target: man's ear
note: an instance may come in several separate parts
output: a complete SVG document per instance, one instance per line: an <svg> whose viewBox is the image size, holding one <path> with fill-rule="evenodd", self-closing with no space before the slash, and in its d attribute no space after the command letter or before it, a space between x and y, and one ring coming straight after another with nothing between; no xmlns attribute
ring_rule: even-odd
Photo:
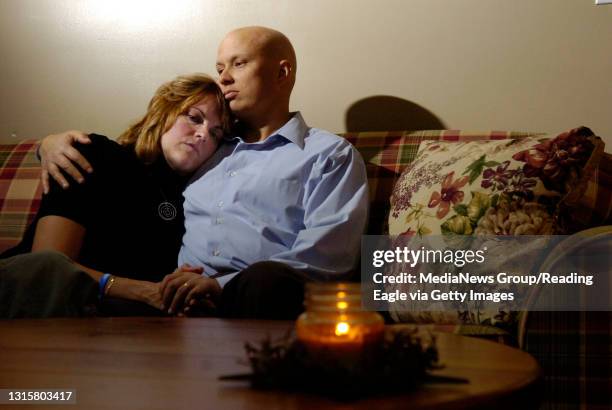
<svg viewBox="0 0 612 410"><path fill-rule="evenodd" d="M289 60L281 60L279 64L279 69L278 76L279 82L284 82L290 79L292 72L293 68Z"/></svg>

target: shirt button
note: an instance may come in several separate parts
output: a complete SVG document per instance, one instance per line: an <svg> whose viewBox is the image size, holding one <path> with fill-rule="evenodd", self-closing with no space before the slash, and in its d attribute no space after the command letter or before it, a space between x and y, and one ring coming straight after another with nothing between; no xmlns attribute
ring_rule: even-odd
<svg viewBox="0 0 612 410"><path fill-rule="evenodd" d="M218 250L214 250L213 252L213 256L218 256L220 255L220 251Z"/></svg>
<svg viewBox="0 0 612 410"><path fill-rule="evenodd" d="M223 207L224 203L223 201L219 201L217 206L220 208Z"/></svg>
<svg viewBox="0 0 612 410"><path fill-rule="evenodd" d="M229 174L230 177L232 177L236 176L237 172L236 174L236 171L231 171Z"/></svg>
<svg viewBox="0 0 612 410"><path fill-rule="evenodd" d="M222 224L223 222L223 218L219 217L217 218L216 219L216 224Z"/></svg>

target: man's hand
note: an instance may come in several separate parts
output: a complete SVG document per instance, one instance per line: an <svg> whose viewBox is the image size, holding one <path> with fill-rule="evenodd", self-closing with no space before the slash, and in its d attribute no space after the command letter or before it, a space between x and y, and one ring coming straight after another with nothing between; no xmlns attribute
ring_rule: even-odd
<svg viewBox="0 0 612 410"><path fill-rule="evenodd" d="M221 288L218 282L214 279L209 278L202 275L203 269L189 266L190 265L183 265L162 280L160 290L164 308L168 308L168 314L189 314L191 309L205 307L211 309L215 309L215 303L221 295Z"/></svg>
<svg viewBox="0 0 612 410"><path fill-rule="evenodd" d="M72 145L77 142L84 144L88 144L92 142L87 135L80 131L73 130L62 133L46 136L41 142L39 148L42 169L41 178L44 194L49 193L49 175L65 189L69 186L68 182L60 170L61 169L79 183L85 181L80 171L75 165L76 164L83 170L90 173L94 171L89 163Z"/></svg>

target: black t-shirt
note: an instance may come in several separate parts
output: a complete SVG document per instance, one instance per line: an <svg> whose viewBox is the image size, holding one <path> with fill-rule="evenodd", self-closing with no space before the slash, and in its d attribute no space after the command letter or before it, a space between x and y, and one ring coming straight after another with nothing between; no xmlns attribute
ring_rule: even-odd
<svg viewBox="0 0 612 410"><path fill-rule="evenodd" d="M123 146L101 135L89 134L93 143L76 147L87 159L95 170L92 174L83 173L86 181L82 184L72 182L66 191L52 181L50 193L43 196L39 211L33 223L28 229L21 244L3 256L30 251L37 221L43 216L56 215L70 219L85 227L86 231L83 245L77 261L83 265L98 270L136 279L158 281L175 269L184 230L183 200L182 193L186 180L173 172L162 157L152 165L146 166L137 158L132 148Z"/></svg>

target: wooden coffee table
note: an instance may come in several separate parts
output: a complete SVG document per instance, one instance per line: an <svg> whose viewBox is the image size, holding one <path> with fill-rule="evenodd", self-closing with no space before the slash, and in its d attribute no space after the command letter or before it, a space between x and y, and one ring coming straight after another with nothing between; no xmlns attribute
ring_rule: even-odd
<svg viewBox="0 0 612 410"><path fill-rule="evenodd" d="M256 342L268 336L280 336L293 326L292 322L211 319L207 318L107 318L99 319L0 320L0 388L30 389L45 388L76 388L77 405L66 405L65 408L102 409L342 409L450 408L515 408L530 399L530 390L541 374L536 361L526 353L494 342L442 333L438 334L439 359L447 366L440 374L467 378L471 383L460 385L426 385L413 392L390 397L374 398L347 403L311 395L251 390L246 383L222 382L217 379L221 375L247 372L248 368L238 362L244 358L244 341ZM18 407L24 409L37 408L32 405ZM47 408L57 409L64 407L55 405ZM8 407L0 405L0 410Z"/></svg>

